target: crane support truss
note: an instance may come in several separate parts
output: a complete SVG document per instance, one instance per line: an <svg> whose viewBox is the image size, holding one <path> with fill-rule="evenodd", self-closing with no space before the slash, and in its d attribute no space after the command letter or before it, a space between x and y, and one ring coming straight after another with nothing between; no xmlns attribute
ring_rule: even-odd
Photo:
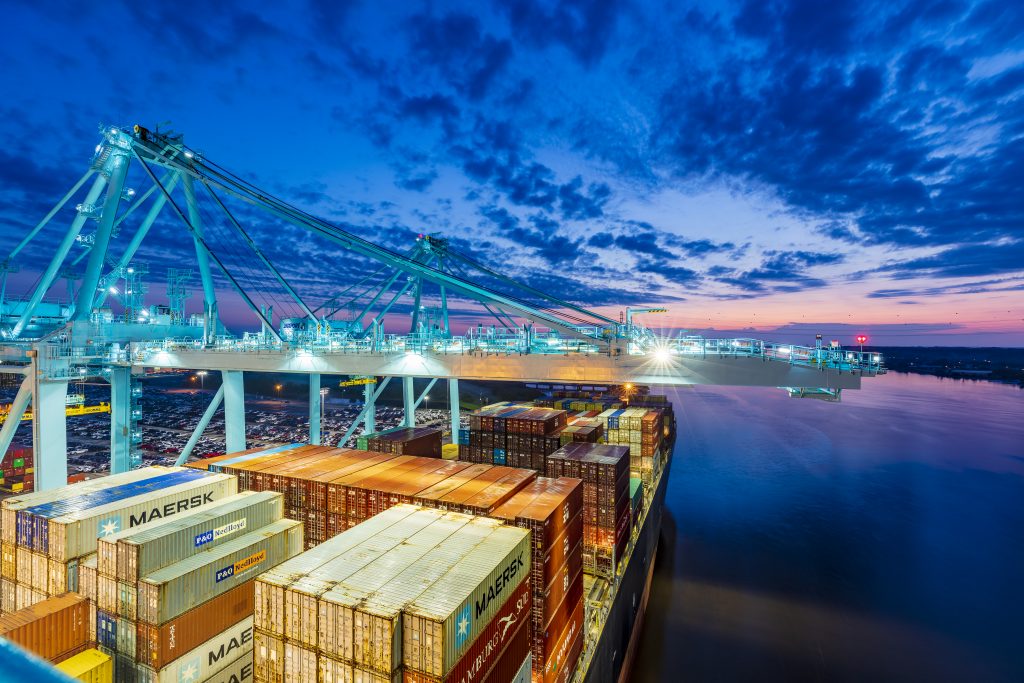
<svg viewBox="0 0 1024 683"><path fill-rule="evenodd" d="M66 397L69 382L99 377L113 384L111 439L112 467L116 471L138 464L138 412L133 376L152 368L219 371L223 381L178 462L189 456L215 412L223 406L227 452L245 449L244 372L283 372L309 375L310 441L319 442L322 406L319 379L322 374L384 378L379 386L366 385L364 409L340 441L346 442L359 426L373 432L375 402L391 378L402 377L406 424L414 425L416 408L437 379L448 379L453 442L458 439L460 379L611 384L630 382L657 385L736 385L785 387L793 396L838 397L842 389L858 389L862 378L886 372L880 355L833 348L792 346L751 339L711 339L691 336L659 337L634 321L633 314L663 312L662 308L628 308L623 322L520 282L452 248L446 239L421 234L413 246L401 252L368 241L346 227L321 219L260 189L186 147L181 139L135 127L131 130L105 126L90 168L0 264L0 372L22 375L24 381L0 435L0 447L9 444L22 415L31 404L38 489L64 484L66 473ZM368 275L325 301L316 292L300 291L280 262L274 262L248 230L250 221L274 220L349 251ZM138 271L129 267L156 223L169 214L195 259L168 274L168 307L145 309ZM23 250L70 204L74 215L24 300L9 297L8 275L23 270ZM248 307L262 331L232 336L219 318L217 284L227 284ZM482 310L464 336L455 336L450 317L456 298ZM185 315L191 272L198 272L203 294L202 325ZM391 311L409 312L408 335L385 334L384 326ZM142 218L126 244L115 254L115 239L128 218ZM58 278L67 278L68 303L44 300ZM138 168L149 187L139 194L126 186L131 168ZM132 314L115 318L105 304L109 294ZM426 378L429 384L417 400L413 379ZM123 298L114 286L120 278L133 283ZM226 243L216 241L217 227L231 235ZM299 315L287 319L284 306L295 306ZM87 258L84 272L78 275L74 266ZM270 287L283 296L284 304L268 292ZM496 321L485 328L478 318Z"/></svg>

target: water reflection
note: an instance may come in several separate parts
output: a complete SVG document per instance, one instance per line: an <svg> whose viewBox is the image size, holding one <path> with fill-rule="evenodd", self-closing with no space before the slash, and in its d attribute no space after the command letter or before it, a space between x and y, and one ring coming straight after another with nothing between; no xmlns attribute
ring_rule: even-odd
<svg viewBox="0 0 1024 683"><path fill-rule="evenodd" d="M790 399L779 391L754 389L689 389L675 392L680 428L651 606L634 680L852 680L1024 680L1021 615L1024 591L1024 393L1014 387L894 374L865 383L863 391L846 393L840 405Z"/></svg>

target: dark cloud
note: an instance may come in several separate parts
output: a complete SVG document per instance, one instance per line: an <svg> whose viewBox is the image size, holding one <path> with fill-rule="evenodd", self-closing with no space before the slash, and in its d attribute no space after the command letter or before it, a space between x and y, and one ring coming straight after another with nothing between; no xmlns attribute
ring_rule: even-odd
<svg viewBox="0 0 1024 683"><path fill-rule="evenodd" d="M769 250L764 253L764 257L759 267L743 272L736 273L733 269L721 269L714 272L723 274L716 278L718 282L735 287L746 292L789 292L804 289L821 287L827 284L825 280L809 275L808 270L816 266L838 264L846 258L842 254L801 251L789 251Z"/></svg>
<svg viewBox="0 0 1024 683"><path fill-rule="evenodd" d="M423 122L434 120L443 121L459 117L460 110L452 98L437 93L425 96L415 96L402 99L398 113L403 116L408 116Z"/></svg>
<svg viewBox="0 0 1024 683"><path fill-rule="evenodd" d="M516 38L521 42L546 47L552 45L562 45L586 65L592 65L600 59L613 43L614 32L623 5L612 0L571 0L552 5L534 0L513 0L499 3L498 7L506 13Z"/></svg>
<svg viewBox="0 0 1024 683"><path fill-rule="evenodd" d="M493 206L486 206L481 209L481 213L496 226L500 229L500 234L507 239L514 241L520 246L530 249L540 257L553 264L560 264L574 261L580 254L582 241L571 239L552 230L550 220L539 216L545 228L528 227L523 224L505 208ZM535 227L538 222L538 216L534 215L530 220Z"/></svg>
<svg viewBox="0 0 1024 683"><path fill-rule="evenodd" d="M902 261L881 267L878 271L890 273L897 278L906 278L926 276L951 278L983 276L1024 271L1024 239L1000 244L979 244L963 245L944 250L934 255Z"/></svg>
<svg viewBox="0 0 1024 683"><path fill-rule="evenodd" d="M412 17L408 22L412 36L412 49L418 68L435 67L449 84L472 101L478 101L486 95L498 77L502 74L513 55L512 44L507 40L500 40L484 30L479 19L472 15L460 13L451 13L439 18L423 14Z"/></svg>
<svg viewBox="0 0 1024 683"><path fill-rule="evenodd" d="M971 19L978 14L998 18L1004 24L1019 25L1021 12L1002 3L983 3L974 8L948 3L933 7L921 3L879 12L859 3L844 1L810 8L806 0L746 4L733 24L738 34L754 43L753 51L724 50L713 67L686 69L662 97L660 121L652 138L684 177L740 177L773 187L790 206L817 217L844 216L821 230L840 240L903 245L949 244L995 238L1024 220L1024 195L1013 190L1022 174L1022 106L993 107L994 100L1018 91L1024 83L1012 69L996 77L971 81L966 77L975 58L994 48L984 40L1002 34L1002 27ZM958 42L928 28L956 26L959 21L973 23L974 29L958 29L968 40ZM966 142L970 135L991 143Z"/></svg>

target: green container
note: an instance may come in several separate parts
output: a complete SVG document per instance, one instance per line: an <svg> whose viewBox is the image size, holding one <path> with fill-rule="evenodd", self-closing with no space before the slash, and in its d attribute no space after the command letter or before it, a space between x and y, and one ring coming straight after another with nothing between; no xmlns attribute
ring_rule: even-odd
<svg viewBox="0 0 1024 683"><path fill-rule="evenodd" d="M362 450L368 450L368 437L364 436L359 436L361 437L357 437L357 449Z"/></svg>
<svg viewBox="0 0 1024 683"><path fill-rule="evenodd" d="M24 467L24 458L17 458L13 460L13 467L16 468L20 468Z"/></svg>

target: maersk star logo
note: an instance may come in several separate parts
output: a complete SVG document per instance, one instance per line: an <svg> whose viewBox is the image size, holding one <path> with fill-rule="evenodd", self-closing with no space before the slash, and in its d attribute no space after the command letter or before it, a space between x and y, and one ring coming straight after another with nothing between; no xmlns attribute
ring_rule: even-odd
<svg viewBox="0 0 1024 683"><path fill-rule="evenodd" d="M182 666L179 675L179 683L197 683L200 679L200 666L199 659L195 658Z"/></svg>
<svg viewBox="0 0 1024 683"><path fill-rule="evenodd" d="M100 536L104 537L112 535L119 531L120 523L119 517L114 516L99 521Z"/></svg>
<svg viewBox="0 0 1024 683"><path fill-rule="evenodd" d="M471 611L472 604L468 604L458 615L456 621L456 627L455 644L456 648L460 648L468 638L470 633L472 620Z"/></svg>

